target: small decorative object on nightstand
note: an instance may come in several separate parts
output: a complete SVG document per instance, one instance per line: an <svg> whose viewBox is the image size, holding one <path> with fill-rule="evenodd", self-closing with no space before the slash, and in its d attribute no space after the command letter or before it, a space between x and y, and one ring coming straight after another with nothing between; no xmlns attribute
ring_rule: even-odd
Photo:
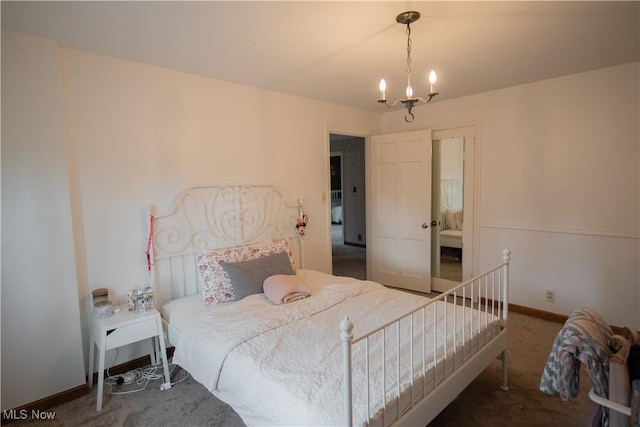
<svg viewBox="0 0 640 427"><path fill-rule="evenodd" d="M164 372L164 382L161 386L161 391L171 388L170 376L168 366L161 318L159 312L154 309L138 314L129 311L125 304L117 313L109 317L101 319L94 319L92 324L89 363L89 388L93 386L93 374L95 347L99 349L98 374L98 388L96 410L100 411L102 407L105 361L105 351L150 338L158 341ZM153 364L157 363L154 345L149 356Z"/></svg>

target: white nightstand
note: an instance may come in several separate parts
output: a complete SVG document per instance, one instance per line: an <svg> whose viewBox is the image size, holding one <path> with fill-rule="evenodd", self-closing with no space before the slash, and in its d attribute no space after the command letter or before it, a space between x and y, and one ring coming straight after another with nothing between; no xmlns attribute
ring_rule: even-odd
<svg viewBox="0 0 640 427"><path fill-rule="evenodd" d="M99 412L102 408L103 387L104 381L105 351L150 338L158 340L160 353L163 364L165 382L161 386L161 390L168 390L171 386L161 318L159 312L155 310L137 314L128 311L127 304L120 306L120 311L105 319L99 319L93 318L91 336L89 363L89 387L93 387L93 372L95 349L96 345L99 350L98 375L98 387L96 408ZM154 353L155 346L152 345L151 362L156 364L156 357Z"/></svg>

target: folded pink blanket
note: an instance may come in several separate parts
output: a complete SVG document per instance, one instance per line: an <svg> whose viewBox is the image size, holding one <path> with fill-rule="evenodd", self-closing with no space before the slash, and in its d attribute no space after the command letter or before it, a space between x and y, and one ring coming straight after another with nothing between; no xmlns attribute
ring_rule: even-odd
<svg viewBox="0 0 640 427"><path fill-rule="evenodd" d="M263 287L264 293L269 300L276 304L282 304L306 298L311 295L311 290L309 286L295 275L273 275L264 280Z"/></svg>

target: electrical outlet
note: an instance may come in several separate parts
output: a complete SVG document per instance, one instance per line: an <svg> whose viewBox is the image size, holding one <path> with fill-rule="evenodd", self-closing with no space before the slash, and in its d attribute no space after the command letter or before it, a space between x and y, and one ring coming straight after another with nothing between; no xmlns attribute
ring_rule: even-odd
<svg viewBox="0 0 640 427"><path fill-rule="evenodd" d="M546 302L555 303L555 291L551 290L546 290Z"/></svg>

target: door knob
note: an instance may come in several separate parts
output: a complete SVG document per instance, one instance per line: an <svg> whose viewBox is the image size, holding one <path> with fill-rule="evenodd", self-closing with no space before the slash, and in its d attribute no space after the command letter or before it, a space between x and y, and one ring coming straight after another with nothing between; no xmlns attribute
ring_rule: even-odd
<svg viewBox="0 0 640 427"><path fill-rule="evenodd" d="M423 230L424 229L428 228L428 224L427 223L423 223L422 226Z"/></svg>
<svg viewBox="0 0 640 427"><path fill-rule="evenodd" d="M437 222L438 221L434 220L431 222L431 226L433 227L437 226Z"/></svg>

